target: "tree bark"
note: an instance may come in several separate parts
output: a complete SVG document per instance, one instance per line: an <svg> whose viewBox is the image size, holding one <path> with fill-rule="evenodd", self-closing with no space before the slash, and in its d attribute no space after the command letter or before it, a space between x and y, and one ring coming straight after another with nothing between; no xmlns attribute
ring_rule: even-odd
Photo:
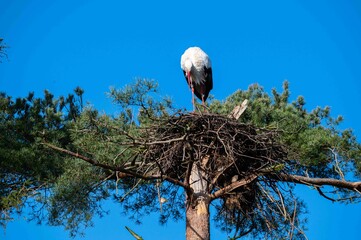
<svg viewBox="0 0 361 240"><path fill-rule="evenodd" d="M210 240L210 235L209 212L209 200L202 197L198 197L192 201L191 200L187 201L186 216L186 240Z"/></svg>
<svg viewBox="0 0 361 240"><path fill-rule="evenodd" d="M190 186L193 191L187 193L186 210L186 240L209 240L210 238L209 208L210 198L208 192L208 184L206 179L208 179L206 173L202 170L207 164L210 156L205 156L202 161L193 163L190 176L189 181Z"/></svg>

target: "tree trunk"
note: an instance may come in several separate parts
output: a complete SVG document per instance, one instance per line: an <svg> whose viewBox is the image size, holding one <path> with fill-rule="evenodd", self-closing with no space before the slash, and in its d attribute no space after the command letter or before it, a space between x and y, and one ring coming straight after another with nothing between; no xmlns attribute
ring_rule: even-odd
<svg viewBox="0 0 361 240"><path fill-rule="evenodd" d="M190 186L193 190L193 193L187 195L186 208L186 240L210 240L209 207L208 184L206 180L207 176L202 169L208 163L209 156L205 156L200 163L196 162L193 164L189 180Z"/></svg>
<svg viewBox="0 0 361 240"><path fill-rule="evenodd" d="M208 199L203 198L199 198L192 201L187 201L186 218L186 240L210 240L209 208L209 203Z"/></svg>

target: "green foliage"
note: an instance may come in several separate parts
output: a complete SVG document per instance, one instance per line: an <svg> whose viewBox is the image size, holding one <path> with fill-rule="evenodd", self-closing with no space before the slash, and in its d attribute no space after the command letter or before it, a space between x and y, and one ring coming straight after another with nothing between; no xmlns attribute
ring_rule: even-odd
<svg viewBox="0 0 361 240"><path fill-rule="evenodd" d="M40 142L44 141L55 142L60 145L64 146L70 143L70 135L68 131L69 127L75 120L80 111L76 100L71 94L66 98L54 99L54 96L48 91L44 91L44 98L35 98L32 92L26 97L14 99L4 93L0 93L0 174L0 208L1 212L0 219L1 224L5 225L6 221L11 219L11 216L14 211L21 211L28 198L32 197L36 198L44 191L52 187L57 178L61 176L64 172L62 156L55 152L43 147Z"/></svg>
<svg viewBox="0 0 361 240"><path fill-rule="evenodd" d="M168 97L159 98L158 91L158 85L155 81L146 79L138 79L135 83L131 85L127 85L121 89L116 89L111 87L108 95L116 105L120 106L121 111L120 116L129 123L135 123L146 124L150 123L156 119L163 118L175 113L176 109L172 108L171 101Z"/></svg>
<svg viewBox="0 0 361 240"><path fill-rule="evenodd" d="M361 159L361 148L356 138L350 129L340 130L339 125L343 120L342 116L332 117L328 106L323 108L318 107L308 112L305 106L305 100L301 95L294 102L289 102L290 91L287 80L283 85L283 91L279 93L273 88L271 96L260 86L256 84L250 86L248 90L243 91L239 90L230 96L224 101L215 100L210 103L210 111L215 113L226 114L230 112L236 105L241 103L245 99L249 99L249 106L240 119L240 121L253 124L259 127L278 130L280 134L280 141L287 147L289 159L296 161L304 168L295 170L304 170L307 168L309 175L313 177L339 177L339 173L334 169L339 168L344 172L349 172L350 165L358 167L356 173L359 175Z"/></svg>
<svg viewBox="0 0 361 240"><path fill-rule="evenodd" d="M125 147L119 144L125 140L123 135L117 133L120 131L127 131L131 132L135 128L134 125L127 123L123 116L113 118L106 115L100 115L96 110L89 108L85 108L83 112L76 122L73 124L71 134L71 139L73 139L73 146L77 152L78 152L93 158L100 162L114 164L120 164L123 159L119 159L117 156L119 152L126 151Z"/></svg>
<svg viewBox="0 0 361 240"><path fill-rule="evenodd" d="M57 180L52 189L52 194L49 198L49 207L48 205L49 216L48 220L51 225L63 226L70 231L72 237L78 234L81 226L85 227L92 226L92 219L95 213L96 215L103 216L105 212L102 208L100 201L109 197L110 182L106 181L107 173L102 169L94 167L88 164L70 159L66 159L64 163L64 172Z"/></svg>
<svg viewBox="0 0 361 240"><path fill-rule="evenodd" d="M170 183L160 183L153 179L119 178L117 172L97 167L68 155L64 151L69 151L94 160L99 164L105 164L114 168L123 167L137 172L136 163L143 161L139 157L146 147L138 143L143 141L145 127L180 112L185 112L173 108L170 100L159 96L156 82L149 80L140 80L121 89L111 88L108 96L118 108L116 115L101 114L95 109L83 105L83 89L77 88L66 97L55 98L49 91L45 91L44 98L35 98L34 93L30 93L27 97L14 99L4 93L0 94L0 223L4 225L17 212L21 212L24 206L31 205L48 212L47 221L53 225L62 225L74 235L78 233L79 227L92 226L91 220L95 214L102 215L106 212L101 208L101 200L113 197L122 207L124 213L132 217L136 222L140 222L141 217L152 212L160 212L160 222L164 223L169 219L181 219L184 213L184 193L180 187ZM275 88L270 95L260 85L252 85L245 91L238 90L224 101L214 100L209 105L210 112L228 115L234 107L245 99L249 99L249 106L239 121L251 124L261 128L276 130L279 134L277 141L286 146L289 160L295 163L292 169L287 166L279 166L276 171L288 171L295 174L307 173L312 177L329 177L340 179L353 171L359 179L361 168L361 147L351 129L339 130L342 116L332 117L329 107L318 107L310 111L305 108L306 103L302 95L291 103L288 82L284 82L282 92L277 92ZM271 210L258 213L257 217L240 231L232 221L231 214L220 207L215 220L221 229L228 231L236 229L236 237L246 233L260 238L283 236L291 223L285 223L282 216L273 214ZM283 196L292 200L283 202L285 209L291 213L297 210L295 222L303 211L302 201L293 196L292 189ZM266 203L275 208L282 199L276 191L270 193L275 200ZM34 219L43 220L44 212L33 210ZM272 223L274 235L269 235L270 230L264 219L273 219ZM61 152L52 150L43 145L48 143L65 150ZM160 195L169 201L161 207L158 201ZM138 147L129 148L129 142ZM141 166L146 168L146 162Z"/></svg>
<svg viewBox="0 0 361 240"><path fill-rule="evenodd" d="M346 175L350 176L350 173L355 173L355 178L360 180L361 146L350 129L340 130L339 125L342 121L342 116L332 117L329 107L318 107L310 111L305 108L306 102L301 95L291 103L289 99L290 94L288 82L284 82L282 92L278 92L273 88L271 96L259 85L252 85L245 91L238 90L224 101L213 100L209 107L211 112L222 114L228 113L245 99L249 100L249 106L240 119L241 122L248 123L262 128L276 130L279 134L278 141L286 147L290 161L295 163L288 168L286 172L301 175L306 174L311 177L343 179ZM301 200L292 195L292 191L283 193L283 197L273 202L268 202L266 195L264 204L271 207L255 215L255 218L250 222L242 219L243 213L234 213L230 216L228 212L216 205L217 212L215 220L220 228L229 232L234 231L235 237L250 234L257 239L272 239L287 238L287 232L288 224L282 220L282 215L276 215L270 210L275 203L282 201L290 214L297 208L296 225L303 226L301 219L304 208ZM327 188L328 193L336 198L345 198L345 202L357 202L359 198L353 198L346 189ZM234 221L235 217L242 220L242 226L237 225ZM297 232L294 237L303 239L302 231ZM278 193L271 191L270 195L277 199ZM270 225L264 225L264 219L268 220Z"/></svg>

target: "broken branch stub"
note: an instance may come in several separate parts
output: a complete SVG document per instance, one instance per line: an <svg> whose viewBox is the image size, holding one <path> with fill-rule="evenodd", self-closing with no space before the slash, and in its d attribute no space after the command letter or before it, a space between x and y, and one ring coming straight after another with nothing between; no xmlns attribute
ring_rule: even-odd
<svg viewBox="0 0 361 240"><path fill-rule="evenodd" d="M228 116L229 118L233 118L237 120L238 120L243 113L246 109L248 105L248 100L246 99L239 105L235 106L235 107L232 111Z"/></svg>

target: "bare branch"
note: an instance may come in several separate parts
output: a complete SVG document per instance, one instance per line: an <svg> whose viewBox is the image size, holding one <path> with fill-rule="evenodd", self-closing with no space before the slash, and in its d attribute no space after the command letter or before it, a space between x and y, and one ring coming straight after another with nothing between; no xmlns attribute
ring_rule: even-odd
<svg viewBox="0 0 361 240"><path fill-rule="evenodd" d="M75 153L69 150L58 147L49 143L42 143L42 144L52 149L71 156L82 160L91 164L91 165L118 172L118 174L119 178L130 177L134 177L139 178L145 180L154 180L158 179L165 180L174 184L182 187L188 192L192 192L191 188L180 181L171 177L159 174L140 174L120 167L108 165L106 164L100 163L94 159L90 158L89 158L78 153Z"/></svg>
<svg viewBox="0 0 361 240"><path fill-rule="evenodd" d="M163 144L170 144L170 143L184 140L186 136L186 134L181 137L173 139L165 140L155 141L151 142L137 143L140 144L148 145Z"/></svg>
<svg viewBox="0 0 361 240"><path fill-rule="evenodd" d="M332 186L340 188L348 189L353 191L360 192L361 190L361 182L352 182L341 180L334 179L330 178L313 178L302 176L297 175L281 174L274 174L273 177L274 178L281 181L290 182L307 185L317 186L318 187L326 185L327 186Z"/></svg>
<svg viewBox="0 0 361 240"><path fill-rule="evenodd" d="M335 199L331 198L324 194L320 187L315 187L321 196L333 202L338 201Z"/></svg>
<svg viewBox="0 0 361 240"><path fill-rule="evenodd" d="M220 189L212 194L210 194L210 199L213 200L218 198L229 192L230 192L235 189L248 184L255 180L258 176L259 175L253 174L249 176L248 177L230 184L225 187L221 189Z"/></svg>
<svg viewBox="0 0 361 240"><path fill-rule="evenodd" d="M87 162L95 166L101 167L101 168L115 171L119 171L117 167L111 166L106 164L100 163L97 161L91 158L85 156L78 153L75 153L69 150L55 146L55 145L49 143L43 142L42 144L52 149L71 156L82 160Z"/></svg>

